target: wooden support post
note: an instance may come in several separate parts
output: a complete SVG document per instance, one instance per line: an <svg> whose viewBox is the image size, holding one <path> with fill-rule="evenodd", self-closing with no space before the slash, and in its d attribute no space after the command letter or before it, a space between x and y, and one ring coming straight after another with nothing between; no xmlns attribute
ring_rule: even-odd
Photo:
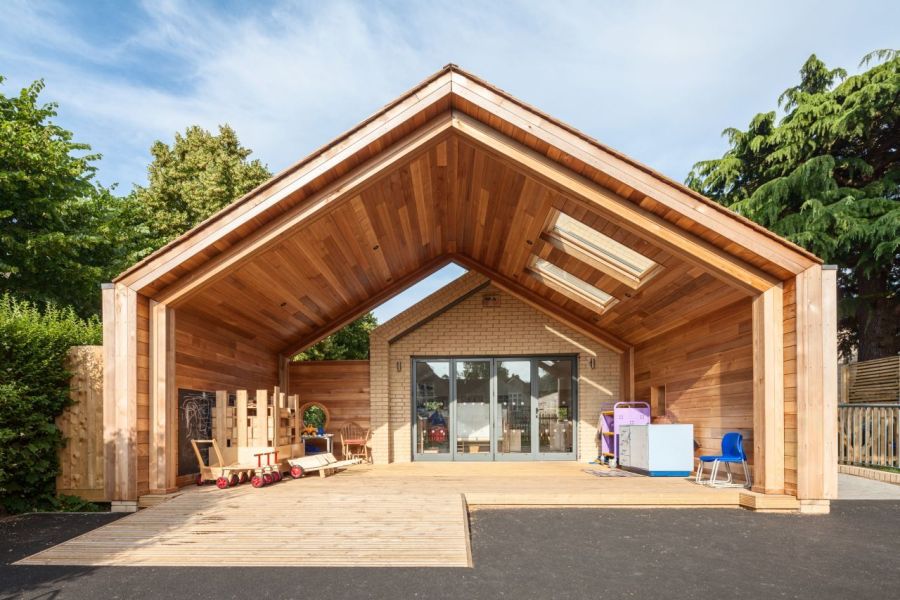
<svg viewBox="0 0 900 600"><path fill-rule="evenodd" d="M299 444L301 440L302 415L300 413L300 400L298 395L295 394L290 397L291 405L294 412L293 424L294 430L294 434L292 437L292 444Z"/></svg>
<svg viewBox="0 0 900 600"><path fill-rule="evenodd" d="M177 445L175 432L177 420L177 401L175 387L175 314L173 309L166 305L151 300L149 315L150 342L149 346L150 384L150 429L149 484L152 493L167 493L176 490L176 463L175 456Z"/></svg>
<svg viewBox="0 0 900 600"><path fill-rule="evenodd" d="M278 386L283 393L288 394L289 392L289 366L290 358L283 355L279 354L277 358L278 362Z"/></svg>
<svg viewBox="0 0 900 600"><path fill-rule="evenodd" d="M627 351L623 352L620 356L620 372L621 382L620 399L623 401L634 401L634 348L630 347Z"/></svg>
<svg viewBox="0 0 900 600"><path fill-rule="evenodd" d="M256 417L254 421L253 438L250 445L257 446L264 446L268 445L268 397L267 390L256 390Z"/></svg>
<svg viewBox="0 0 900 600"><path fill-rule="evenodd" d="M753 490L761 493L784 494L784 461L785 447L783 363L784 359L783 332L783 286L779 283L756 297L752 305L753 369L753 417L754 437Z"/></svg>
<svg viewBox="0 0 900 600"><path fill-rule="evenodd" d="M248 392L245 390L238 390L236 393L236 408L237 444L240 449L248 446L248 412L247 408L248 402Z"/></svg>
<svg viewBox="0 0 900 600"><path fill-rule="evenodd" d="M227 413L228 395L227 391L221 390L216 391L215 423L214 436L220 449L225 453L229 447L227 441L230 437L230 433L227 428Z"/></svg>
<svg viewBox="0 0 900 600"><path fill-rule="evenodd" d="M820 265L814 265L796 277L797 349L797 459L798 498L815 512L828 512L827 501L836 496L837 467L834 437L836 433L836 297L835 280L836 274L830 269L824 271Z"/></svg>
<svg viewBox="0 0 900 600"><path fill-rule="evenodd" d="M823 414L824 462L823 490L825 499L836 499L838 492L837 440L838 432L837 409L838 401L838 390L837 289L837 266L827 265L822 267L822 281L823 385Z"/></svg>
<svg viewBox="0 0 900 600"><path fill-rule="evenodd" d="M136 448L137 412L137 292L123 284L105 284L102 289L104 356L104 444L106 448L106 483L108 495L113 502L133 502L137 500L137 453Z"/></svg>
<svg viewBox="0 0 900 600"><path fill-rule="evenodd" d="M273 393L272 404L272 447L277 449L281 442L280 429L282 400L283 396L278 386L276 386Z"/></svg>

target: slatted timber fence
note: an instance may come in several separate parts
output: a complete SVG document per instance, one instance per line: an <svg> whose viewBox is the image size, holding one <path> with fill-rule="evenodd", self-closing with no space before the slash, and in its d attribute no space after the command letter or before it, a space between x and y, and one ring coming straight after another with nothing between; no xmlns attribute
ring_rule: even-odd
<svg viewBox="0 0 900 600"><path fill-rule="evenodd" d="M57 420L57 425L65 439L65 444L58 452L60 468L56 483L57 491L62 494L75 495L90 501L100 502L109 500L105 488L105 467L103 389L103 357L102 346L74 346L68 352L66 366L71 374L70 385L70 396L73 402Z"/></svg>
<svg viewBox="0 0 900 600"><path fill-rule="evenodd" d="M840 366L839 377L840 403L865 403L900 402L900 356L891 356L884 358L848 364Z"/></svg>
<svg viewBox="0 0 900 600"><path fill-rule="evenodd" d="M838 460L843 464L900 468L900 403L881 404L873 403L861 403L851 404L843 403L838 406Z"/></svg>
<svg viewBox="0 0 900 600"><path fill-rule="evenodd" d="M325 432L333 434L335 454L341 456L340 430L346 424L354 422L367 430L370 426L370 366L368 360L335 360L333 361L311 361L293 362L289 364L289 388L291 392L299 394L303 407L309 403L319 403L327 409L330 417Z"/></svg>

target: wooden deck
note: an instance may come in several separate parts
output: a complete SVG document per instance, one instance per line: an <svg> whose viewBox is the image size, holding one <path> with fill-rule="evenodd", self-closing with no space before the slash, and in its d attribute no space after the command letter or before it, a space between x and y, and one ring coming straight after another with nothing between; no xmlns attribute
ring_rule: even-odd
<svg viewBox="0 0 900 600"><path fill-rule="evenodd" d="M416 462L383 466L368 466L346 475L340 485L360 485L368 492L378 490L384 493L415 494L424 492L464 494L470 508L497 506L546 506L550 505L583 506L711 506L738 507L741 489L710 489L681 478L617 477L598 477L584 472L588 470L606 470L599 466L573 462L534 462L436 463Z"/></svg>
<svg viewBox="0 0 900 600"><path fill-rule="evenodd" d="M189 488L174 498L18 562L25 565L138 566L471 566L467 507L516 506L703 506L738 507L744 490L708 489L679 478L599 477L584 472L595 466L576 463L463 463L441 464L414 463L382 466L363 465L327 478L313 477L286 481L258 490L247 485L223 491L213 487Z"/></svg>

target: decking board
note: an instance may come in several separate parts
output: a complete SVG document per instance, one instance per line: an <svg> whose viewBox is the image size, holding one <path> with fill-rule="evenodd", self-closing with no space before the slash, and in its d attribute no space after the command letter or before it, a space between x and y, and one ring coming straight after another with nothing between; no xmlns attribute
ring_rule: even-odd
<svg viewBox="0 0 900 600"><path fill-rule="evenodd" d="M680 478L602 478L586 473L585 469L600 467L572 462L551 463L415 463L357 467L327 478L311 477L289 480L259 490L246 485L222 491L211 486L188 490L170 499L17 562L23 565L122 566L156 566L413 567L471 567L467 505L475 508L545 506L623 507L694 506L738 507L743 489L709 489Z"/></svg>

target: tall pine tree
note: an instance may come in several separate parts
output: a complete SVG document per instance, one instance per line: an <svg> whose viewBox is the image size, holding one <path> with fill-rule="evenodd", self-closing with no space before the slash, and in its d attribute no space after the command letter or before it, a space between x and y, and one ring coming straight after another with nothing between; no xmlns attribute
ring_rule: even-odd
<svg viewBox="0 0 900 600"><path fill-rule="evenodd" d="M775 111L755 115L746 130L730 128L724 131L731 147L722 158L697 162L687 178L687 185L839 266L841 352L848 357L856 350L860 361L900 353L900 192L900 163L897 156L900 143L900 51L882 50L865 56L860 66L873 67L849 78L843 69L830 69L813 54L800 69L800 84L785 91L777 101L784 114L779 120Z"/></svg>

